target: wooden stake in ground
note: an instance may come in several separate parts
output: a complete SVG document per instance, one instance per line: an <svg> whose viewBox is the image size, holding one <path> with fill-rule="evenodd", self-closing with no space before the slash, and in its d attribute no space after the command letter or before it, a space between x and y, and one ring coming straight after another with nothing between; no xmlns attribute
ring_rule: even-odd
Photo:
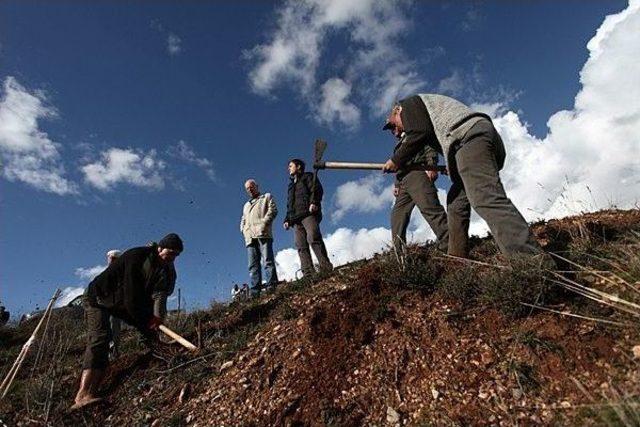
<svg viewBox="0 0 640 427"><path fill-rule="evenodd" d="M31 336L23 346L16 360L0 386L0 399L4 398L7 394L18 372L24 361L28 352L35 341L38 333L43 323L51 314L52 309L55 302L59 297L61 293L60 289L56 289L56 290L48 305L38 323Z"/></svg>
<svg viewBox="0 0 640 427"><path fill-rule="evenodd" d="M196 346L181 336L164 325L160 325L158 329L179 343L190 351L195 351L199 349Z"/></svg>

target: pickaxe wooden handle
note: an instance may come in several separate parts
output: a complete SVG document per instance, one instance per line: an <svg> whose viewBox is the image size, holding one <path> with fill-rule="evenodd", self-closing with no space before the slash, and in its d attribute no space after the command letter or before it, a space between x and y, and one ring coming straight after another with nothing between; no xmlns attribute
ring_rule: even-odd
<svg viewBox="0 0 640 427"><path fill-rule="evenodd" d="M385 163L372 163L350 162L331 162L318 162L314 163L314 169L337 169L360 170L381 170ZM425 171L429 170L436 171L443 173L446 173L446 167L442 165L435 165L417 164L402 168L403 171L410 170L420 170Z"/></svg>
<svg viewBox="0 0 640 427"><path fill-rule="evenodd" d="M164 325L160 325L158 329L167 335L189 350L194 351L199 350L196 346L181 336Z"/></svg>

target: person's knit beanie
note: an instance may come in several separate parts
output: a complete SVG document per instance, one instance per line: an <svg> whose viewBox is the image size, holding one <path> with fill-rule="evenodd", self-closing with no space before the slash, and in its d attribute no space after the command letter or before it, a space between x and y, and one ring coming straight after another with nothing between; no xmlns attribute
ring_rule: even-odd
<svg viewBox="0 0 640 427"><path fill-rule="evenodd" d="M183 251L183 243L181 239L178 235L174 233L170 233L163 238L158 242L158 246L160 247L169 249L181 252Z"/></svg>

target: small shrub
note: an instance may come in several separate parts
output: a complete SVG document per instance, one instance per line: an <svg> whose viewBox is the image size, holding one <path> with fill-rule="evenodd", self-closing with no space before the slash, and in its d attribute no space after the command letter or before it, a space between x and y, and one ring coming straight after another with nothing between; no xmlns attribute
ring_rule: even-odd
<svg viewBox="0 0 640 427"><path fill-rule="evenodd" d="M443 269L441 265L431 258L431 252L414 248L408 248L403 256L397 256L393 251L380 258L378 265L382 280L387 283L394 286L413 289L426 290L432 290L442 274Z"/></svg>
<svg viewBox="0 0 640 427"><path fill-rule="evenodd" d="M278 309L279 314L283 320L292 320L298 317L299 313L289 304L287 302L283 302Z"/></svg>
<svg viewBox="0 0 640 427"><path fill-rule="evenodd" d="M457 301L463 304L463 306L467 306L475 302L479 293L479 277L478 270L475 266L467 265L463 265L458 268L454 268L444 274L436 286L438 291L448 300Z"/></svg>
<svg viewBox="0 0 640 427"><path fill-rule="evenodd" d="M539 260L534 257L520 256L512 258L510 267L505 269L496 269L489 272L482 280L484 285L480 291L479 298L480 302L496 308L511 317L518 317L531 313L531 308L521 304L524 303L541 305L550 287L545 270L541 268Z"/></svg>

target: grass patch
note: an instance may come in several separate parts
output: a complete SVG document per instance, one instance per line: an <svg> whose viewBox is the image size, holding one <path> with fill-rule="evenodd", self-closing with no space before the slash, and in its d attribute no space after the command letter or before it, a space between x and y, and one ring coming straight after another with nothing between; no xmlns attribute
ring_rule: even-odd
<svg viewBox="0 0 640 427"><path fill-rule="evenodd" d="M436 286L439 293L447 300L460 302L464 306L472 305L476 301L479 294L480 282L479 271L475 266L469 265L464 265L460 266L456 265L457 268L451 268L441 279Z"/></svg>
<svg viewBox="0 0 640 427"><path fill-rule="evenodd" d="M490 270L483 278L483 285L480 291L478 298L481 303L496 308L506 315L512 317L520 317L528 314L532 310L521 303L542 304L549 293L550 287L546 272L540 265L538 259L524 256L512 258L510 268Z"/></svg>
<svg viewBox="0 0 640 427"><path fill-rule="evenodd" d="M407 247L402 255L398 256L392 251L385 254L377 260L377 265L380 271L381 280L386 283L396 287L426 291L430 291L434 289L444 270L441 264L432 258L432 251L414 247Z"/></svg>

